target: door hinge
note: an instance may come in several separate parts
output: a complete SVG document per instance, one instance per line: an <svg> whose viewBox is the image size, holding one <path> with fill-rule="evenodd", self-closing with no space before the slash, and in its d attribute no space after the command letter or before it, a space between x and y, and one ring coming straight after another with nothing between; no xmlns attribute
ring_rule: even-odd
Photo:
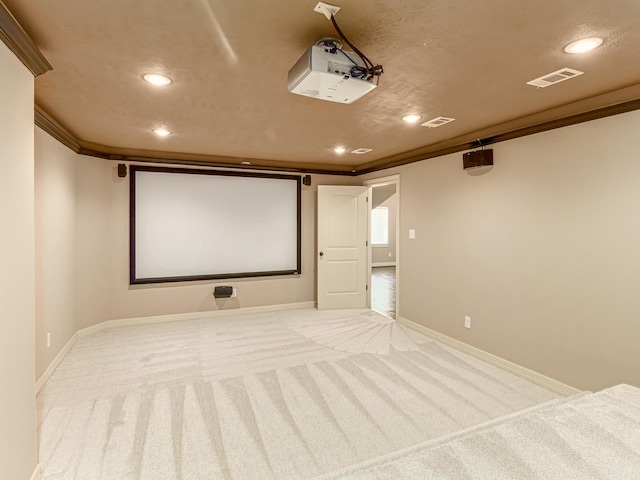
<svg viewBox="0 0 640 480"><path fill-rule="evenodd" d="M368 291L368 285L366 285L366 291Z"/></svg>
<svg viewBox="0 0 640 480"><path fill-rule="evenodd" d="M368 196L364 198L366 198L366 203L368 203Z"/></svg>
<svg viewBox="0 0 640 480"><path fill-rule="evenodd" d="M365 246L368 246L368 241L365 241Z"/></svg>

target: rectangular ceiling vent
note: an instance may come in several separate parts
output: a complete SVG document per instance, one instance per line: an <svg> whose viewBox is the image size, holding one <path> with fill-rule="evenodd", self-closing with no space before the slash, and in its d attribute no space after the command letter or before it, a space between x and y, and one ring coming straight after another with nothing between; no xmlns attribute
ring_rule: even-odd
<svg viewBox="0 0 640 480"><path fill-rule="evenodd" d="M372 149L366 148L359 148L353 151L350 153L359 155L368 153L372 151Z"/></svg>
<svg viewBox="0 0 640 480"><path fill-rule="evenodd" d="M544 88L558 83L578 76L583 74L584 72L569 68L564 68L530 81L526 84L542 88Z"/></svg>
<svg viewBox="0 0 640 480"><path fill-rule="evenodd" d="M431 128L435 128L455 120L454 118L442 117L443 116L432 119L420 125L426 127Z"/></svg>

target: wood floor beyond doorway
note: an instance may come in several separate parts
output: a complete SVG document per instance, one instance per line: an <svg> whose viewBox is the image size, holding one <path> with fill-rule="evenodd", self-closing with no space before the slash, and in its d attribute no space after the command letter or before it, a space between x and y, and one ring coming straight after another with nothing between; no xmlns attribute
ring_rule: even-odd
<svg viewBox="0 0 640 480"><path fill-rule="evenodd" d="M372 267L371 292L371 306L372 310L394 319L396 318L396 266L388 266L384 267Z"/></svg>

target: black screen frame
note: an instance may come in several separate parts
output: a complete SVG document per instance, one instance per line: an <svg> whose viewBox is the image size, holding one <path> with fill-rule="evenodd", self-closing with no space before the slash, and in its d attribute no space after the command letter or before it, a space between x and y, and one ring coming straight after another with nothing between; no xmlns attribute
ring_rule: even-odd
<svg viewBox="0 0 640 480"><path fill-rule="evenodd" d="M256 172L241 172L221 170L213 170L132 165L130 166L129 213L129 285L153 284L225 279L295 275L301 275L302 234L301 193L301 177L297 175L271 174ZM292 180L296 181L297 211L296 219L297 223L296 241L297 245L297 268L293 270L259 271L236 273L215 273L211 274L161 277L137 278L136 269L136 172L153 172L183 174L262 178Z"/></svg>

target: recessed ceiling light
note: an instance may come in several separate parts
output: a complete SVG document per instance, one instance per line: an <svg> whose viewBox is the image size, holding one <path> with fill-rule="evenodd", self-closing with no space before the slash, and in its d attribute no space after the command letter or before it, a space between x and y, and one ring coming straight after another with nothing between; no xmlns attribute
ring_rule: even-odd
<svg viewBox="0 0 640 480"><path fill-rule="evenodd" d="M402 117L402 120L408 123L414 123L421 119L422 118L421 115L417 114L410 114Z"/></svg>
<svg viewBox="0 0 640 480"><path fill-rule="evenodd" d="M335 147L334 150L335 153L340 154L344 153L346 150L346 148L344 147Z"/></svg>
<svg viewBox="0 0 640 480"><path fill-rule="evenodd" d="M565 52L571 54L576 54L585 53L595 49L602 45L604 39L597 37L592 37L575 41L566 46L564 49Z"/></svg>
<svg viewBox="0 0 640 480"><path fill-rule="evenodd" d="M149 83L154 85L163 86L171 84L172 80L170 78L160 74L154 73L148 73L143 75L143 79Z"/></svg>
<svg viewBox="0 0 640 480"><path fill-rule="evenodd" d="M154 129L153 131L156 135L164 137L165 136L167 136L171 134L171 132L165 129Z"/></svg>

